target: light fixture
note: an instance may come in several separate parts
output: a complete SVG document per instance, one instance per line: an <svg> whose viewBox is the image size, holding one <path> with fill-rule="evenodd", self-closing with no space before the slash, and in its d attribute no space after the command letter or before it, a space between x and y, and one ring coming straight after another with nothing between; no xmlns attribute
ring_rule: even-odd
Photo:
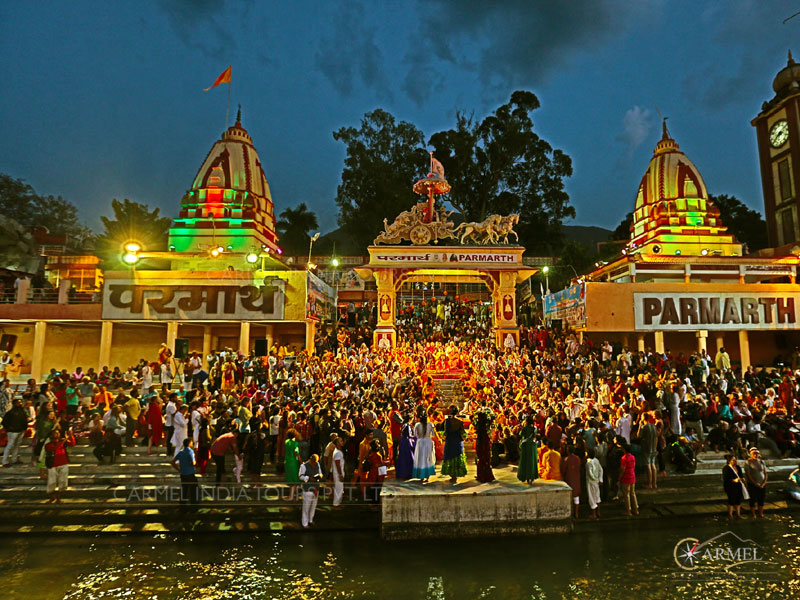
<svg viewBox="0 0 800 600"><path fill-rule="evenodd" d="M708 255L708 249L704 248L701 251L701 255L705 256Z"/></svg>
<svg viewBox="0 0 800 600"><path fill-rule="evenodd" d="M171 251L175 251L176 249L175 245L169 245L168 250Z"/></svg>
<svg viewBox="0 0 800 600"><path fill-rule="evenodd" d="M281 255L283 254L283 250L279 247L277 248L277 252L280 256Z"/></svg>
<svg viewBox="0 0 800 600"><path fill-rule="evenodd" d="M139 256L133 252L128 252L123 255L122 259L126 264L133 265L139 260Z"/></svg>
<svg viewBox="0 0 800 600"><path fill-rule="evenodd" d="M217 248L215 248L210 251L210 255L213 257L218 257L220 253L219 249Z"/></svg>
<svg viewBox="0 0 800 600"><path fill-rule="evenodd" d="M249 252L245 257L246 262L250 264L255 264L258 260L258 255L253 252Z"/></svg>
<svg viewBox="0 0 800 600"><path fill-rule="evenodd" d="M657 245L654 245L652 249L655 254L659 254L662 250L662 248L660 245L656 244Z"/></svg>
<svg viewBox="0 0 800 600"><path fill-rule="evenodd" d="M140 244L134 241L130 241L124 244L124 250L128 253L134 253L138 252L142 249Z"/></svg>
<svg viewBox="0 0 800 600"><path fill-rule="evenodd" d="M682 250L678 249L674 251L676 256L680 256L681 255L681 251Z"/></svg>
<svg viewBox="0 0 800 600"><path fill-rule="evenodd" d="M311 262L310 261L307 265L307 269L310 271L316 270L317 266L315 263Z"/></svg>
<svg viewBox="0 0 800 600"><path fill-rule="evenodd" d="M221 246L218 246L216 249L218 253L223 253L225 249Z"/></svg>
<svg viewBox="0 0 800 600"><path fill-rule="evenodd" d="M333 258L331 261L331 265L335 268L339 266L339 261L337 258Z"/></svg>
<svg viewBox="0 0 800 600"><path fill-rule="evenodd" d="M542 271L545 275L546 274L549 272L549 266L545 265L542 269Z"/></svg>
<svg viewBox="0 0 800 600"><path fill-rule="evenodd" d="M233 250L233 246L229 244L226 248L230 251Z"/></svg>

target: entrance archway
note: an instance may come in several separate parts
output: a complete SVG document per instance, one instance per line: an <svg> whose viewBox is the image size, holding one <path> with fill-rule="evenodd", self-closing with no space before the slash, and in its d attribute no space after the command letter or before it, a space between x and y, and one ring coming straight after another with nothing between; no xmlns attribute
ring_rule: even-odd
<svg viewBox="0 0 800 600"><path fill-rule="evenodd" d="M537 269L524 266L522 261L523 247L450 246L442 247L398 246L394 247L370 246L370 263L355 270L365 281L374 277L377 285L378 317L373 339L373 347L395 347L397 343L396 321L398 292L404 283L429 282L435 279L442 282L481 283L487 287L492 301L493 330L495 343L499 348L510 342L509 335L515 345L519 345L519 330L516 317L516 285L523 282L536 273Z"/></svg>

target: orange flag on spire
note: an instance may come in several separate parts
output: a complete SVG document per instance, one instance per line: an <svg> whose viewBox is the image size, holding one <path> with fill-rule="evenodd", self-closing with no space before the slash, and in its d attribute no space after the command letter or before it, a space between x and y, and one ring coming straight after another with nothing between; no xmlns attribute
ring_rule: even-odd
<svg viewBox="0 0 800 600"><path fill-rule="evenodd" d="M231 77L232 65L230 65L215 81L212 86L203 90L208 91L219 85L223 83L231 84Z"/></svg>

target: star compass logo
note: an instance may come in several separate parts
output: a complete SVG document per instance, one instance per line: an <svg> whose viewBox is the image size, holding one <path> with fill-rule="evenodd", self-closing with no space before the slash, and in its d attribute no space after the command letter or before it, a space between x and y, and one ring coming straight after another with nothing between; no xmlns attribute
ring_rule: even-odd
<svg viewBox="0 0 800 600"><path fill-rule="evenodd" d="M766 551L761 545L750 539L744 539L731 531L726 531L703 541L693 537L683 538L675 544L673 552L674 561L685 574L694 573L711 576L715 575L740 576L757 574L761 576L768 575L770 563L766 557Z"/></svg>

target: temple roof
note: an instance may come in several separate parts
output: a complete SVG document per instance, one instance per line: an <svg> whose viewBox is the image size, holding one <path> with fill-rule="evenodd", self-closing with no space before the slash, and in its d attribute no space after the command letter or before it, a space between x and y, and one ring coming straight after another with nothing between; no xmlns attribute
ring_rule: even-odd
<svg viewBox="0 0 800 600"><path fill-rule="evenodd" d="M663 125L662 137L655 147L650 162L637 191L633 221L631 227L631 241L628 248L629 252L639 250L656 254L661 253L690 255L707 254L742 255L741 247L721 222L719 210L710 200L705 183L698 169L680 149L667 130L665 121Z"/></svg>

